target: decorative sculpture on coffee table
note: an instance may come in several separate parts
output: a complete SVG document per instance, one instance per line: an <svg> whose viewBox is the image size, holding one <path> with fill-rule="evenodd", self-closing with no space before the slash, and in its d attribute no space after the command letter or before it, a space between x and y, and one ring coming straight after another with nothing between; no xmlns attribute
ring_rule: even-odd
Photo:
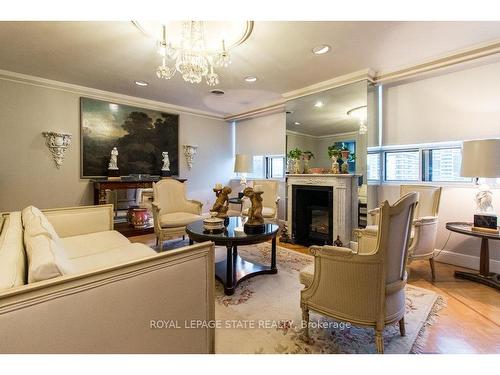
<svg viewBox="0 0 500 375"><path fill-rule="evenodd" d="M120 179L120 174L118 166L118 151L116 147L112 147L114 148L111 151L111 155L110 160L108 166L108 179Z"/></svg>
<svg viewBox="0 0 500 375"><path fill-rule="evenodd" d="M262 196L263 192L260 186L257 185L252 188L250 187L245 188L243 192L245 197L250 198L251 206L248 211L248 219L244 226L244 232L248 234L256 234L264 232L265 228L264 219L262 215L263 206L262 205Z"/></svg>
<svg viewBox="0 0 500 375"><path fill-rule="evenodd" d="M228 215L227 214L229 207L229 195L233 190L228 186L222 187L222 184L217 184L213 190L216 194L216 200L210 212L217 212L216 217L225 219Z"/></svg>
<svg viewBox="0 0 500 375"><path fill-rule="evenodd" d="M170 162L168 152L162 152L162 159L163 165L161 171L161 176L164 177L170 177L171 175L170 166Z"/></svg>
<svg viewBox="0 0 500 375"><path fill-rule="evenodd" d="M47 132L42 133L46 140L46 145L49 149L51 153L56 166L58 169L62 166L64 158L64 154L71 144L72 134L68 133L63 133L51 131Z"/></svg>

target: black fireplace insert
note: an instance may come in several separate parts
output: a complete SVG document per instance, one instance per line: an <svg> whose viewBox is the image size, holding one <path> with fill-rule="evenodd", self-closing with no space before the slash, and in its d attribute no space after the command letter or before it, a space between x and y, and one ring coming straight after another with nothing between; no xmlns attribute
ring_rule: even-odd
<svg viewBox="0 0 500 375"><path fill-rule="evenodd" d="M314 245L333 245L333 187L323 186L292 185L292 236L295 243L307 246Z"/></svg>

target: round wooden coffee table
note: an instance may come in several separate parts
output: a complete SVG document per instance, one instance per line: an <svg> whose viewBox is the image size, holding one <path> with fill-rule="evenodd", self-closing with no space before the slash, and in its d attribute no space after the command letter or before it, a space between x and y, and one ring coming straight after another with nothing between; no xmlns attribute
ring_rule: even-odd
<svg viewBox="0 0 500 375"><path fill-rule="evenodd" d="M472 223L458 222L450 222L446 224L446 228L450 231L476 237L481 238L480 263L480 268L479 273L475 273L460 271L455 271L455 277L466 279L484 284L500 290L500 275L498 274L489 272L489 247L488 240L500 240L500 236L499 234L476 231L472 230Z"/></svg>
<svg viewBox="0 0 500 375"><path fill-rule="evenodd" d="M212 241L217 245L227 247L227 255L225 259L215 264L215 275L224 284L224 291L226 295L230 295L234 294L235 288L241 281L254 276L262 274L277 274L276 261L276 236L280 226L273 224L266 224L263 233L257 234L246 234L243 232L235 231L235 228L243 226L241 217L237 216L233 216L229 218L229 223L223 232L212 233L203 229L203 219L187 225L186 230L190 240L190 245L194 242ZM261 243L272 240L271 258L271 262L270 266L260 264L245 260L238 255L237 247L241 245L248 245Z"/></svg>

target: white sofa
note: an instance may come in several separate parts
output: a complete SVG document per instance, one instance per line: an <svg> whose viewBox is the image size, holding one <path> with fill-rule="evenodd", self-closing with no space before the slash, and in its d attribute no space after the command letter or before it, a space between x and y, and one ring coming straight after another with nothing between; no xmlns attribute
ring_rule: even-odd
<svg viewBox="0 0 500 375"><path fill-rule="evenodd" d="M210 241L163 253L157 253L146 245L131 242L113 229L113 205L102 205L48 210L43 211L48 222L36 228L44 231L30 236L35 230L27 222L28 211L2 214L0 220L0 329L0 353L214 353L214 330L205 326L196 329L188 328L184 321L214 321L214 246ZM41 253L37 247L49 240L52 252ZM54 242L51 236L58 237ZM170 322L176 322L177 328Z"/></svg>

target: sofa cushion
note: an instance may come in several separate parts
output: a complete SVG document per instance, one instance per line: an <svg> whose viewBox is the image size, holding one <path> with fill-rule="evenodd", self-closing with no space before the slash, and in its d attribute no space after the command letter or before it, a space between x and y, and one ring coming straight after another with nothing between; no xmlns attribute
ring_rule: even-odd
<svg viewBox="0 0 500 375"><path fill-rule="evenodd" d="M61 241L66 253L66 255L69 259L73 259L94 254L130 244L130 241L123 235L116 231L104 231L87 234L62 238Z"/></svg>
<svg viewBox="0 0 500 375"><path fill-rule="evenodd" d="M152 256L156 254L154 250L143 244L137 243L130 243L126 245L105 251L72 259L70 261L76 272L83 273L96 270L114 266L128 262Z"/></svg>
<svg viewBox="0 0 500 375"><path fill-rule="evenodd" d="M312 263L300 271L299 278L300 282L306 287L309 287L312 283L314 276L314 263Z"/></svg>
<svg viewBox="0 0 500 375"><path fill-rule="evenodd" d="M198 220L202 219L202 216L195 214L184 212L177 212L175 213L169 213L161 215L159 219L162 228L171 228L182 227L187 225Z"/></svg>
<svg viewBox="0 0 500 375"><path fill-rule="evenodd" d="M43 233L32 236L25 231L24 237L28 259L28 282L31 283L45 280L61 276L75 273L75 272L60 243L51 238L47 233Z"/></svg>
<svg viewBox="0 0 500 375"><path fill-rule="evenodd" d="M35 236L44 233L48 233L51 239L52 239L60 244L60 239L54 228L45 215L37 208L33 206L28 206L22 210L22 216L23 226L26 233L31 236Z"/></svg>
<svg viewBox="0 0 500 375"><path fill-rule="evenodd" d="M26 284L26 257L23 242L23 230L22 225L21 212L11 212L4 220L0 235L0 291L22 285Z"/></svg>

